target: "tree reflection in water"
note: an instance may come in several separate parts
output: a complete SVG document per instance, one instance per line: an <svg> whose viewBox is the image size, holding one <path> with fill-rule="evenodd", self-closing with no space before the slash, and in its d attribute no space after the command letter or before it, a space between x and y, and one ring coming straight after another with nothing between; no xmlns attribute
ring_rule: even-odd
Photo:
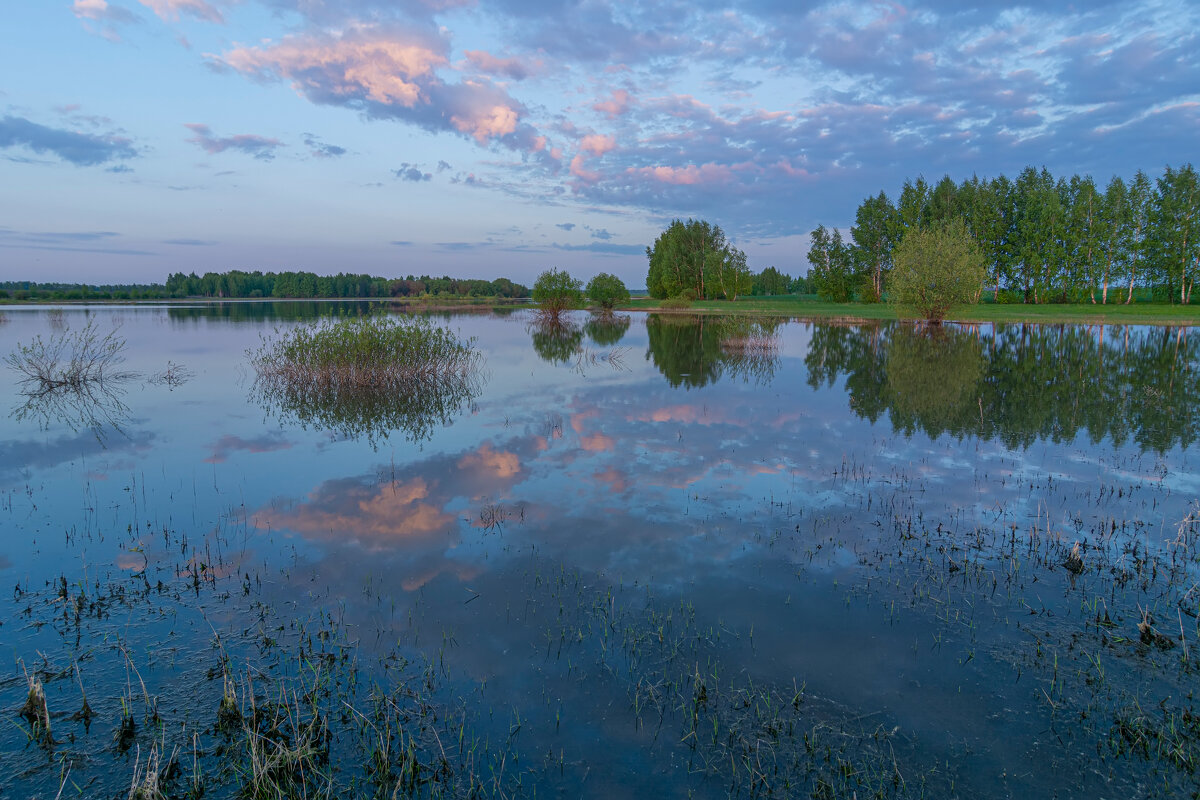
<svg viewBox="0 0 1200 800"><path fill-rule="evenodd" d="M631 320L629 316L609 313L594 315L585 323L584 330L591 341L598 346L613 346L619 343L630 328Z"/></svg>
<svg viewBox="0 0 1200 800"><path fill-rule="evenodd" d="M919 429L933 438L943 433L997 439L1010 448L1027 447L1040 439L1067 443L1085 431L1093 444L1107 438L1119 446L1131 440L1144 450L1164 451L1193 444L1200 433L1200 347L1187 328L1005 324L948 327L939 335L906 325L845 325L814 323L807 359L810 386L830 385L843 376L852 411L874 422L886 410L895 428L909 434Z"/></svg>
<svg viewBox="0 0 1200 800"><path fill-rule="evenodd" d="M581 351L584 333L583 328L564 315L540 314L535 315L527 327L532 339L532 345L536 353L542 360L552 364L572 363Z"/></svg>
<svg viewBox="0 0 1200 800"><path fill-rule="evenodd" d="M280 420L281 424L298 424L303 428L330 432L347 439L364 439L376 446L393 432L402 432L406 439L415 442L427 441L438 428L451 424L453 419L469 408L481 390L485 378L478 369L469 373L411 379L388 386L321 383L290 381L277 376L260 376L251 387L251 399Z"/></svg>
<svg viewBox="0 0 1200 800"><path fill-rule="evenodd" d="M73 431L90 430L99 442L104 443L110 430L126 435L125 428L131 412L123 400L128 384L137 376L130 374L123 374L114 377L72 385L47 386L43 385L25 385L18 394L25 401L13 409L12 416L17 421L35 420L42 430L48 430L54 423L65 425Z"/></svg>
<svg viewBox="0 0 1200 800"><path fill-rule="evenodd" d="M648 348L646 359L651 360L673 387L698 388L714 383L724 376L764 385L773 380L778 364L778 329L785 320L774 318L727 317L695 315L652 314L647 317Z"/></svg>

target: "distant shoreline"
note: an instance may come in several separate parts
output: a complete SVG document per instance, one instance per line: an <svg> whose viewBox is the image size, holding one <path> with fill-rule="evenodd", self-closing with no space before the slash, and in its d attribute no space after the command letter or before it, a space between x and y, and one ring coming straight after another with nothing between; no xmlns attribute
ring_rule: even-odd
<svg viewBox="0 0 1200 800"><path fill-rule="evenodd" d="M1200 306L1142 302L1131 304L1004 304L984 303L952 309L945 322L969 324L983 322L1050 324L1082 324L1189 325L1200 324ZM640 312L679 315L714 315L784 316L804 320L827 320L845 322L870 322L902 319L887 303L836 303L820 301L809 296L744 297L732 302L717 300L696 301L686 308L662 308L656 298L636 295L630 303L616 310L624 312ZM49 307L167 306L180 307L229 304L369 302L392 307L410 307L433 311L533 308L535 304L529 298L461 298L439 297L415 298L222 298L190 297L135 300L0 300L0 309L38 308Z"/></svg>

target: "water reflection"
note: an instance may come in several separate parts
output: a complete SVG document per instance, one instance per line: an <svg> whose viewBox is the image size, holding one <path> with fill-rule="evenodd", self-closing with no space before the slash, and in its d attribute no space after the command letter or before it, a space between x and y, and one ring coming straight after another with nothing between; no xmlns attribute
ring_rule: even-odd
<svg viewBox="0 0 1200 800"><path fill-rule="evenodd" d="M189 323L210 322L215 319L231 323L261 323L267 321L302 321L330 317L363 316L388 305L384 301L332 300L328 301L267 301L198 303L194 305L172 305L167 308L168 319L174 323Z"/></svg>
<svg viewBox="0 0 1200 800"><path fill-rule="evenodd" d="M184 355L199 377L174 391L130 392L135 437L104 453L89 434L30 436L13 425L0 445L0 568L17 588L0 599L0 615L16 655L49 675L57 736L83 754L71 778L111 797L128 792L130 761L111 746L135 666L162 723L137 715L140 747L193 748L216 797L232 794L241 754L214 725L227 663L266 686L328 661L332 772L357 788L370 757L349 743L378 686L420 687L432 714L464 709L459 741L482 742L478 764L524 763L536 766L494 792L605 796L850 795L874 792L856 776L898 776L931 795L1045 796L1071 774L1064 796L1135 795L1156 780L1164 797L1193 787L1194 772L1172 761L1110 753L1110 745L1196 715L1187 693L1195 677L1180 645L1137 644L1145 613L1194 652L1196 539L1192 502L1200 482L1187 449L1159 455L1069 439L1073 431L1187 444L1196 414L1195 353L1185 330L992 328L806 325L690 317L633 318L605 331L578 313L564 348L645 347L646 361L602 380L582 380L569 369L529 369L532 332L554 359L553 332L527 328L527 319L465 319L497 373L474 413L430 446L372 453L366 441L321 442L265 424L230 365L271 324L162 327L156 315L130 314L142 375ZM270 399L274 412L336 430L357 425L392 430L395 396ZM62 784L58 762L30 749L19 727L0 737L0 774L16 775L11 795L52 797ZM67 715L80 703L76 676L99 712L90 734ZM0 705L19 708L27 685L17 669L0 686ZM411 757L439 765L446 733L433 730ZM769 774L744 770L743 753L762 753ZM338 694L340 663L364 694ZM1062 565L1077 543L1085 555L1079 574ZM133 658L111 647L114 619ZM993 438L964 447L939 433ZM173 658L138 659L168 641ZM396 665L412 663L442 694ZM1000 441L1038 441L1028 450L1008 450ZM814 783L834 768L846 784Z"/></svg>
<svg viewBox="0 0 1200 800"><path fill-rule="evenodd" d="M123 399L132 376L85 383L75 386L25 388L18 395L25 401L12 410L13 419L19 422L34 420L42 430L49 430L54 424L62 424L74 432L88 430L103 444L111 430L123 434L131 413Z"/></svg>
<svg viewBox="0 0 1200 800"><path fill-rule="evenodd" d="M778 364L777 330L784 323L783 319L650 314L647 319L648 348L647 356L666 378L672 387L699 388L715 382L723 376L733 377L757 384L768 384L774 377Z"/></svg>
<svg viewBox="0 0 1200 800"><path fill-rule="evenodd" d="M628 331L631 324L631 317L624 315L605 314L592 316L584 326L584 330L591 341L598 346L612 346L618 344Z"/></svg>
<svg viewBox="0 0 1200 800"><path fill-rule="evenodd" d="M1109 437L1117 446L1131 440L1142 448L1161 452L1196 442L1200 420L1200 349L1185 328L1082 327L1019 325L949 328L939 334L908 326L814 324L810 349L805 359L811 386L831 385L844 375L851 410L874 423L886 411L894 428L907 434L920 430L933 437L945 433L999 440L1009 447L1028 447L1040 438L1063 443L1086 431L1093 444Z"/></svg>
<svg viewBox="0 0 1200 800"><path fill-rule="evenodd" d="M569 318L564 316L537 315L528 326L534 350L542 360L552 364L562 364L572 362L582 349L584 329Z"/></svg>
<svg viewBox="0 0 1200 800"><path fill-rule="evenodd" d="M375 446L394 432L399 432L412 442L427 441L436 429L448 425L472 405L482 390L485 378L477 369L465 374L451 374L428 379L406 381L384 387L324 382L292 381L274 376L259 376L251 388L250 398L283 424L298 424L303 428L330 432L347 439L362 439Z"/></svg>

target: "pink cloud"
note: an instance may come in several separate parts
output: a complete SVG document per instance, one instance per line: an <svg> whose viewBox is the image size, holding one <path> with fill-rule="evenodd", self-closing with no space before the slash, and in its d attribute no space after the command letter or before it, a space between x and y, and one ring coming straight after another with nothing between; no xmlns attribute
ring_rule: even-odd
<svg viewBox="0 0 1200 800"><path fill-rule="evenodd" d="M713 407L688 404L678 404L659 408L647 413L643 413L629 418L633 421L661 423L670 422L681 424L701 424L705 425L720 424L745 424L742 420L731 416L717 408Z"/></svg>
<svg viewBox="0 0 1200 800"><path fill-rule="evenodd" d="M313 539L352 538L364 544L382 548L391 546L399 539L422 538L443 531L455 523L455 516L441 509L430 497L430 487L423 478L416 478L408 481L394 481L380 486L343 488L335 494L330 490L319 490L311 495L306 502L290 510L262 509L256 516L255 525L265 528L283 528Z"/></svg>
<svg viewBox="0 0 1200 800"><path fill-rule="evenodd" d="M584 136L580 143L580 147L581 151L590 153L597 156L601 156L615 148L617 143L615 137L609 135L595 134Z"/></svg>
<svg viewBox="0 0 1200 800"><path fill-rule="evenodd" d="M225 22L223 15L217 8L204 0L138 0L142 5L150 9L163 20L177 20L182 13L207 21L221 24Z"/></svg>
<svg viewBox="0 0 1200 800"><path fill-rule="evenodd" d="M195 144L209 154L215 154L230 150L241 151L260 160L273 160L275 150L284 145L279 140L250 134L242 134L226 137L217 137L206 124L189 123L184 126L193 132L193 136L186 140Z"/></svg>
<svg viewBox="0 0 1200 800"><path fill-rule="evenodd" d="M583 450L590 452L603 452L613 450L615 446L615 442L613 438L599 432L588 436L581 437L580 444Z"/></svg>
<svg viewBox="0 0 1200 800"><path fill-rule="evenodd" d="M490 107L471 109L470 113L462 115L455 115L450 118L451 123L458 131L471 136L481 145L486 145L489 139L503 137L516 131L519 119L518 111L506 105L495 105ZM541 147L545 146L543 141Z"/></svg>
<svg viewBox="0 0 1200 800"><path fill-rule="evenodd" d="M628 482L625 476L614 468L611 467L594 475L597 481L607 484L611 493L623 493L628 487Z"/></svg>
<svg viewBox="0 0 1200 800"><path fill-rule="evenodd" d="M529 76L539 64L528 66L518 58L502 58L480 50L468 50L463 52L468 61L475 69L487 74L503 76L515 80L523 80Z"/></svg>
<svg viewBox="0 0 1200 800"><path fill-rule="evenodd" d="M733 169L728 165L709 163L700 166L692 165L681 167L662 166L652 167L644 167L627 170L628 174L636 175L663 183L674 185L692 185L728 183L734 178Z"/></svg>
<svg viewBox="0 0 1200 800"><path fill-rule="evenodd" d="M449 131L466 136L485 146L497 141L515 150L546 154L549 142L522 118L526 110L501 87L480 76L454 84L446 83L437 72L449 66L446 41L422 32L381 25L356 25L336 35L298 35L258 47L237 48L218 58L209 56L215 66L229 68L258 81L287 80L300 95L317 104L344 106L375 118L407 121L430 131Z"/></svg>
<svg viewBox="0 0 1200 800"><path fill-rule="evenodd" d="M490 442L486 442L475 451L463 456L457 463L458 469L480 469L491 473L500 478L507 478L519 474L521 470L520 459L515 453L494 450Z"/></svg>
<svg viewBox="0 0 1200 800"><path fill-rule="evenodd" d="M631 104L631 96L629 92L625 90L614 90L610 99L598 102L593 104L592 108L597 111L606 115L611 119L621 116L628 110Z"/></svg>
<svg viewBox="0 0 1200 800"><path fill-rule="evenodd" d="M431 44L420 39L381 33L372 29L354 28L339 38L288 37L280 43L263 48L240 48L223 55L223 63L244 74L259 78L291 78L296 91L311 98L310 92L317 90L345 98L361 96L380 104L410 107L427 98L422 93L421 79L431 77L435 69L448 63L445 55Z"/></svg>
<svg viewBox="0 0 1200 800"><path fill-rule="evenodd" d="M97 20L97 21L105 19L109 12L108 4L103 0L75 0L72 9L75 16L85 19Z"/></svg>
<svg viewBox="0 0 1200 800"><path fill-rule="evenodd" d="M801 167L796 167L792 165L790 161L785 158L782 158L773 165L773 169L789 177L805 179L810 179L814 177L812 173Z"/></svg>
<svg viewBox="0 0 1200 800"><path fill-rule="evenodd" d="M586 161L582 154L576 154L573 158L570 164L570 173L587 183L597 183L602 177L598 172L587 169L585 165Z"/></svg>

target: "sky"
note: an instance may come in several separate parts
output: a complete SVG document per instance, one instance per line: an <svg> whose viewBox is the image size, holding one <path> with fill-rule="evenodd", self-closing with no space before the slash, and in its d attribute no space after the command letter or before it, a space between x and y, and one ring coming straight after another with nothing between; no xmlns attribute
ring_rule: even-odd
<svg viewBox="0 0 1200 800"><path fill-rule="evenodd" d="M645 286L646 248L672 219L702 218L721 226L756 271L772 265L792 275L806 272L807 233L819 224L849 229L860 201L883 190L895 198L906 178L1015 176L1025 165L1046 166L1056 175L1090 174L1100 182L1200 160L1200 3L1182 0L998 3L801 2L797 0L290 0L7 0L0 32L0 280L162 283L171 272L302 269L324 274L503 276L528 284L552 266L584 279L609 271L633 287Z"/></svg>

